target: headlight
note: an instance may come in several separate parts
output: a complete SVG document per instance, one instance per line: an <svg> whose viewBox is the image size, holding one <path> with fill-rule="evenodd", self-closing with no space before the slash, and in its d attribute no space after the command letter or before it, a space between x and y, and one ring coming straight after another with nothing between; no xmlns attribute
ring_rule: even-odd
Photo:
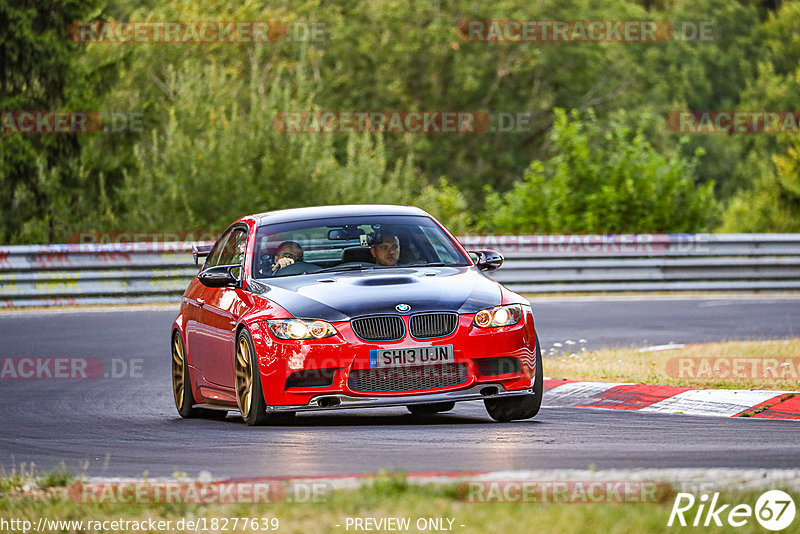
<svg viewBox="0 0 800 534"><path fill-rule="evenodd" d="M480 310L475 316L473 323L476 326L482 328L490 328L514 325L520 321L522 317L522 306L518 304L501 306Z"/></svg>
<svg viewBox="0 0 800 534"><path fill-rule="evenodd" d="M281 319L277 320L268 320L267 323L272 333L280 339L292 340L307 339L319 339L331 336L336 334L336 330L330 323L319 320L291 319Z"/></svg>

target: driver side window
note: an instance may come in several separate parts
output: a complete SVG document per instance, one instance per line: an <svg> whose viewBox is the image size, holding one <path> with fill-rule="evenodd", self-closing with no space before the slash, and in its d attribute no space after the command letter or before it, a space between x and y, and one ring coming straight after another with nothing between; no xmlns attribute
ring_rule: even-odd
<svg viewBox="0 0 800 534"><path fill-rule="evenodd" d="M203 266L203 270L214 266L221 265L220 260L226 242L232 231L229 230L222 234L220 238L217 241L213 249L210 254L207 258Z"/></svg>
<svg viewBox="0 0 800 534"><path fill-rule="evenodd" d="M218 265L242 265L244 260L246 241L246 233L244 229L238 228L234 228L231 232L222 249Z"/></svg>
<svg viewBox="0 0 800 534"><path fill-rule="evenodd" d="M205 263L203 269L223 265L243 265L246 248L246 240L247 234L245 229L241 228L233 228L224 233L220 238Z"/></svg>
<svg viewBox="0 0 800 534"><path fill-rule="evenodd" d="M245 229L241 228L234 228L231 232L222 249L222 253L219 259L219 265L238 265L240 269L231 271L235 277L241 280L241 273L244 262L246 247L246 241L247 233Z"/></svg>

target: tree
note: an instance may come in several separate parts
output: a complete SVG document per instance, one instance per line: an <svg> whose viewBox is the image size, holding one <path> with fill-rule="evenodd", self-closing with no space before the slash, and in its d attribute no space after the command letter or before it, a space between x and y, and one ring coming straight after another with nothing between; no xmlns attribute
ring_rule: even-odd
<svg viewBox="0 0 800 534"><path fill-rule="evenodd" d="M800 232L800 190L798 183L800 168L797 164L799 144L796 133L779 135L771 134L746 135L735 140L742 149L731 181L738 186L727 205L720 230L727 232ZM800 16L800 3L787 2L775 13L771 14L759 30L767 52L758 65L758 76L750 81L742 92L740 110L795 111L800 100L800 39L797 34L797 21Z"/></svg>
<svg viewBox="0 0 800 534"><path fill-rule="evenodd" d="M795 137L785 154L772 156L775 167L774 171L768 164L764 166L752 186L737 193L732 199L725 212L721 232L800 232L800 142Z"/></svg>
<svg viewBox="0 0 800 534"><path fill-rule="evenodd" d="M77 59L84 47L68 39L68 28L74 21L90 19L95 13L96 0L43 0L35 3L13 0L0 0L0 28L4 28L0 40L0 110L8 112L22 111L79 110L92 109L94 92L89 89L90 73L77 64ZM79 169L80 142L77 134L48 134L2 133L0 137L0 242L51 242L63 221L74 216L75 200L85 193L85 174Z"/></svg>
<svg viewBox="0 0 800 534"><path fill-rule="evenodd" d="M636 61L636 50L642 43L550 43L546 42L500 43L468 41L458 29L459 21L496 19L543 20L596 19L623 20L648 18L644 9L629 2L600 3L587 0L543 0L532 10L530 2L523 0L500 0L489 3L454 0L434 2L398 0L361 0L324 5L316 16L330 24L334 38L321 47L320 77L325 81L317 100L323 109L394 110L483 110L494 117L524 118L505 129L494 119L494 131L478 134L386 136L389 160L413 153L423 175L432 181L442 176L460 189L472 209L483 207L482 187L487 184L499 189L508 189L532 159L541 154L552 122L552 107L583 110L593 107L598 113L638 105L649 77L642 62Z"/></svg>
<svg viewBox="0 0 800 534"><path fill-rule="evenodd" d="M694 232L708 230L714 224L717 208L713 195L713 182L697 187L694 174L700 152L688 160L680 156L668 159L656 152L643 136L641 125L636 125L626 113L618 113L606 126L591 112L583 114L556 109L554 129L551 133L551 156L544 161L534 160L521 182L505 193L491 192L488 197L485 229L494 232L596 233L647 232Z"/></svg>
<svg viewBox="0 0 800 534"><path fill-rule="evenodd" d="M246 106L239 99L238 86L229 87L229 79L215 66L190 58L174 69L164 90L172 96L164 111L169 118L167 125L160 125L135 146L136 165L128 171L122 185L114 193L114 220L101 223L121 230L174 231L219 231L232 221L244 214L304 206L353 203L411 203L423 186L410 159L386 162L382 137L363 134L350 136L345 157L337 159L331 135L325 134L284 132L274 127L273 120L281 111L305 108L313 99L313 82L308 79L302 64L289 72L260 70L261 57L251 57L249 95Z"/></svg>

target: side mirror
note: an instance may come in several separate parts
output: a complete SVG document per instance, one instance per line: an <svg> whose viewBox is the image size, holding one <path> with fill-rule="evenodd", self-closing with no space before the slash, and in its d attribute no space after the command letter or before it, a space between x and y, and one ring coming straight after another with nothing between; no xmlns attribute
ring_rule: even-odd
<svg viewBox="0 0 800 534"><path fill-rule="evenodd" d="M213 288L230 287L237 287L239 284L239 280L235 274L235 270L241 271L241 265L224 265L207 268L198 274L198 279L204 286Z"/></svg>
<svg viewBox="0 0 800 534"><path fill-rule="evenodd" d="M494 250L482 250L478 251L468 251L470 255L474 260L479 270L484 271L493 271L498 269L504 263L504 257L498 252Z"/></svg>

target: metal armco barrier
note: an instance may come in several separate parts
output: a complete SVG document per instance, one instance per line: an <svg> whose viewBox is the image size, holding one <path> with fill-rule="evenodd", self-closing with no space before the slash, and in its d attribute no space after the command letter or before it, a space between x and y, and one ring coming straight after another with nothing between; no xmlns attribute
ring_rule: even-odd
<svg viewBox="0 0 800 534"><path fill-rule="evenodd" d="M53 245L39 245L0 247L0 307L57 306L84 304L109 304L163 302L178 302L189 282L199 271L192 258L190 242L163 243L77 244Z"/></svg>
<svg viewBox="0 0 800 534"><path fill-rule="evenodd" d="M496 249L507 258L502 268L490 275L514 291L529 293L612 292L621 291L721 291L800 290L800 234L638 234L634 235L498 236L464 236L459 238L467 249ZM189 281L199 271L193 262L190 243L170 243L74 244L0 247L0 307L12 307L161 302L178 302Z"/></svg>
<svg viewBox="0 0 800 534"><path fill-rule="evenodd" d="M631 235L510 236L467 236L459 239L469 249L492 248L504 254L506 262L492 277L515 291L526 293L646 291L675 291L800 290L800 234L637 234Z"/></svg>

